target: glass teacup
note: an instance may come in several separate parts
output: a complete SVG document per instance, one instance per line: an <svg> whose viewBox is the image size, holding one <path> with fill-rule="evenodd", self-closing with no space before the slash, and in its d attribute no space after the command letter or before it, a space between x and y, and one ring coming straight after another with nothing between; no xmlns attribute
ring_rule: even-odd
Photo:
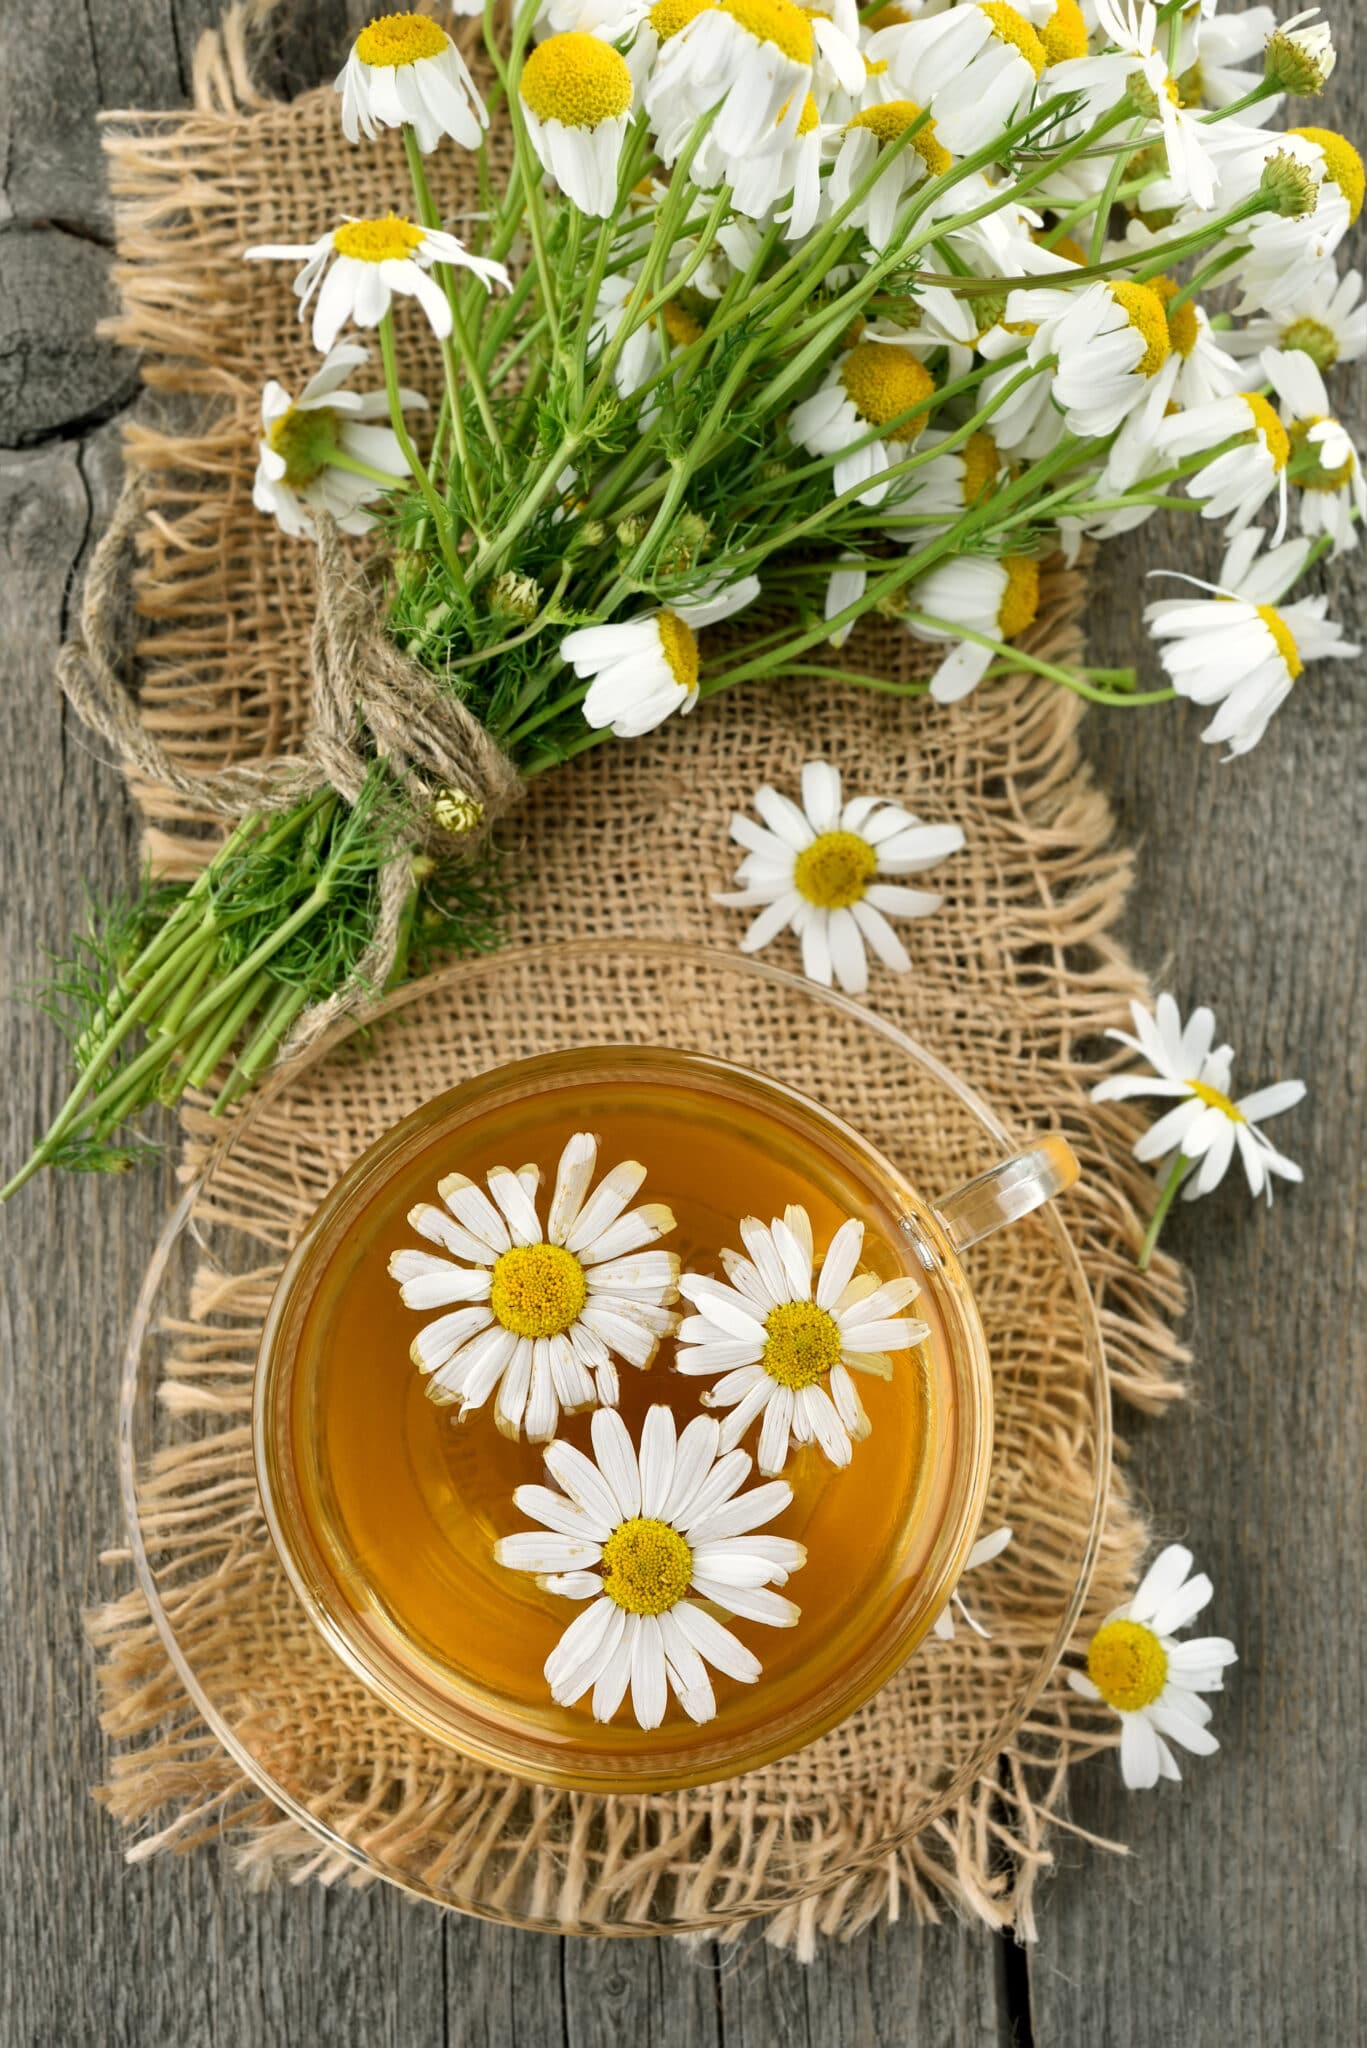
<svg viewBox="0 0 1367 2048"><path fill-rule="evenodd" d="M322 1205L291 1257L266 1320L256 1383L254 1438L263 1505L282 1561L315 1623L350 1668L395 1710L473 1758L540 1782L616 1791L667 1789L743 1773L812 1741L865 1701L914 1651L952 1593L981 1520L991 1458L992 1394L986 1340L958 1253L1071 1184L1078 1167L1064 1140L1051 1136L933 1203L852 1128L789 1086L706 1055L654 1047L593 1045L502 1066L437 1098L397 1125L350 1169ZM576 1611L569 1602L495 1561L496 1539L528 1524L512 1498L517 1485L543 1480L541 1446L499 1434L489 1404L462 1422L431 1399L407 1352L422 1318L402 1307L387 1269L391 1252L416 1241L407 1217L453 1169L480 1181L492 1165L537 1164L546 1190L565 1140L584 1129L600 1136L599 1169L634 1156L648 1169L643 1198L668 1204L677 1220L668 1242L688 1270L717 1273L721 1247L738 1247L741 1217L781 1215L790 1201L807 1208L819 1254L847 1215L865 1223L863 1266L880 1280L914 1275L926 1340L893 1358L890 1378L859 1381L872 1430L843 1469L803 1445L784 1468L795 1498L773 1529L805 1544L808 1562L785 1586L802 1615L784 1631L727 1619L763 1665L752 1686L717 1678L715 1718L695 1726L673 1702L660 1728L638 1729L626 1702L609 1724L553 1703L541 1667ZM703 1381L675 1372L670 1339L644 1373L621 1367L621 1411L635 1439L649 1406L666 1401L681 1428L699 1409ZM588 1449L588 1416L562 1416L559 1434Z"/></svg>

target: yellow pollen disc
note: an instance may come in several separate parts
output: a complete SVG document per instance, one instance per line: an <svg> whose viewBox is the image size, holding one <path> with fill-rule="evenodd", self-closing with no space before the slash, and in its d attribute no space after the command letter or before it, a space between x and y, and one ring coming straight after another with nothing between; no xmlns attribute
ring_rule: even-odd
<svg viewBox="0 0 1367 2048"><path fill-rule="evenodd" d="M1127 320L1146 343L1145 351L1136 367L1136 373L1152 378L1161 369L1171 353L1171 349L1166 312L1162 298L1150 285L1123 280L1110 282L1107 287L1113 299L1125 314Z"/></svg>
<svg viewBox="0 0 1367 2048"><path fill-rule="evenodd" d="M1074 238L1066 235L1060 236L1051 241L1046 235L1036 232L1032 237L1038 244L1049 248L1056 254L1082 267L1088 265L1088 255Z"/></svg>
<svg viewBox="0 0 1367 2048"><path fill-rule="evenodd" d="M961 451L963 463L962 498L965 506L970 507L979 502L995 484L1000 468L1000 458L997 446L991 434L984 430L979 430L970 437Z"/></svg>
<svg viewBox="0 0 1367 2048"><path fill-rule="evenodd" d="M1135 1712L1153 1704L1160 1696L1167 1680L1168 1658L1160 1640L1151 1629L1134 1621L1119 1619L1103 1625L1092 1640L1087 1655L1087 1673L1107 1704L1118 1712Z"/></svg>
<svg viewBox="0 0 1367 2048"><path fill-rule="evenodd" d="M1311 430L1322 422L1324 415L1293 422L1289 431L1289 440L1293 454L1298 454L1310 444L1316 465L1314 470L1293 479L1301 489L1332 493L1343 488L1351 482L1356 470L1356 459L1351 448L1344 462L1332 470L1324 468L1309 440Z"/></svg>
<svg viewBox="0 0 1367 2048"><path fill-rule="evenodd" d="M797 136L804 136L814 131L818 124L819 116L817 105L813 96L809 93L805 96L796 131Z"/></svg>
<svg viewBox="0 0 1367 2048"><path fill-rule="evenodd" d="M495 1319L506 1329L528 1339L545 1338L566 1332L581 1314L587 1299L587 1283L579 1259L562 1247L543 1242L535 1245L514 1247L498 1256L492 1268L490 1306Z"/></svg>
<svg viewBox="0 0 1367 2048"><path fill-rule="evenodd" d="M1339 133L1315 127L1302 127L1287 131L1319 146L1323 156L1327 180L1338 186L1347 201L1351 222L1356 223L1362 210L1367 179L1362 157L1350 142Z"/></svg>
<svg viewBox="0 0 1367 2048"><path fill-rule="evenodd" d="M407 65L442 54L450 42L447 34L436 22L425 16L411 13L395 13L378 18L367 25L356 38L355 51L362 62L372 67L394 67Z"/></svg>
<svg viewBox="0 0 1367 2048"><path fill-rule="evenodd" d="M648 19L661 44L670 40L700 13L713 7L716 0L656 0L649 12Z"/></svg>
<svg viewBox="0 0 1367 2048"><path fill-rule="evenodd" d="M1328 325L1312 318L1306 317L1292 322L1282 333L1279 346L1284 350L1298 350L1307 354L1322 371L1332 368L1339 360L1340 346L1338 337Z"/></svg>
<svg viewBox="0 0 1367 2048"><path fill-rule="evenodd" d="M794 885L804 900L815 906L827 909L847 908L862 900L877 869L877 856L871 845L861 836L852 832L834 830L818 835L796 858L794 866Z"/></svg>
<svg viewBox="0 0 1367 2048"><path fill-rule="evenodd" d="M813 61L815 45L811 19L793 0L720 0L720 9L758 42L771 44L796 63L809 66Z"/></svg>
<svg viewBox="0 0 1367 2048"><path fill-rule="evenodd" d="M632 102L631 76L623 57L609 45L591 34L572 31L550 37L533 49L524 63L520 84L521 98L540 121L558 121L565 127L591 129L628 112Z"/></svg>
<svg viewBox="0 0 1367 2048"><path fill-rule="evenodd" d="M657 615L656 624L662 652L675 680L691 693L697 686L699 670L699 655L696 635L686 621L670 610L664 610Z"/></svg>
<svg viewBox="0 0 1367 2048"><path fill-rule="evenodd" d="M689 1544L674 1528L659 1519L637 1516L620 1523L604 1543L600 1568L604 1592L620 1607L632 1613L656 1616L675 1606L687 1592L692 1579L693 1557Z"/></svg>
<svg viewBox="0 0 1367 2048"><path fill-rule="evenodd" d="M1004 0L979 0L980 10L988 19L997 40L1014 46L1031 67L1036 77L1040 75L1048 61L1044 44L1030 22Z"/></svg>
<svg viewBox="0 0 1367 2048"><path fill-rule="evenodd" d="M908 25L914 17L908 9L896 4L891 4L881 8L866 18L865 26L870 32L890 27ZM870 72L887 68L883 62L866 66Z"/></svg>
<svg viewBox="0 0 1367 2048"><path fill-rule="evenodd" d="M327 465L338 444L340 417L333 409L324 407L301 410L291 407L271 425L267 437L268 445L286 464L284 483L292 489L302 489L312 483Z"/></svg>
<svg viewBox="0 0 1367 2048"><path fill-rule="evenodd" d="M870 426L883 426L914 406L931 397L936 386L928 370L908 349L891 343L867 340L858 342L845 356L839 378L860 419ZM925 425L924 413L891 429L888 437L899 442L913 443Z"/></svg>
<svg viewBox="0 0 1367 2048"><path fill-rule="evenodd" d="M1007 573L1007 585L999 607L998 626L1002 638L1011 640L1034 623L1038 615L1040 591L1040 572L1038 563L1033 557L1008 555L1001 558Z"/></svg>
<svg viewBox="0 0 1367 2048"><path fill-rule="evenodd" d="M884 59L876 60L869 60L865 58L865 73L867 78L885 75L888 69L888 61Z"/></svg>
<svg viewBox="0 0 1367 2048"><path fill-rule="evenodd" d="M659 317L671 344L676 347L684 347L699 339L703 331L701 323L678 300L667 300L661 309Z"/></svg>
<svg viewBox="0 0 1367 2048"><path fill-rule="evenodd" d="M831 1315L812 1301L795 1301L776 1305L765 1318L766 1344L761 1363L770 1377L780 1384L796 1391L814 1384L826 1376L840 1359L842 1346L839 1329Z"/></svg>
<svg viewBox="0 0 1367 2048"><path fill-rule="evenodd" d="M869 107L854 116L847 124L848 129L868 130L882 146L894 141L922 115L920 106L908 100L893 100ZM942 176L952 165L952 155L936 138L934 121L927 121L924 127L913 137L910 145L932 176Z"/></svg>
<svg viewBox="0 0 1367 2048"><path fill-rule="evenodd" d="M1179 288L1177 280L1165 275L1148 280L1149 286L1164 304L1171 347L1185 359L1189 357L1199 338L1199 324L1194 303L1188 299L1174 309L1171 303Z"/></svg>
<svg viewBox="0 0 1367 2048"><path fill-rule="evenodd" d="M1220 1110L1231 1122L1242 1123L1246 1120L1231 1099L1224 1092L1191 1077L1185 1084L1206 1107Z"/></svg>
<svg viewBox="0 0 1367 2048"><path fill-rule="evenodd" d="M1260 393L1245 393L1240 395L1253 418L1255 430L1261 434L1278 474L1286 468L1291 452L1291 441L1286 429L1269 401Z"/></svg>
<svg viewBox="0 0 1367 2048"><path fill-rule="evenodd" d="M424 240L424 229L391 214L381 218L347 222L335 230L332 237L334 249L339 255L373 263L409 258Z"/></svg>
<svg viewBox="0 0 1367 2048"><path fill-rule="evenodd" d="M1294 635L1279 611L1271 605L1257 606L1258 616L1269 632L1286 667L1289 679L1294 681L1304 672L1304 664Z"/></svg>
<svg viewBox="0 0 1367 2048"><path fill-rule="evenodd" d="M1087 57L1089 50L1089 38L1086 23L1076 0L1057 0L1053 14L1037 31L1049 64Z"/></svg>

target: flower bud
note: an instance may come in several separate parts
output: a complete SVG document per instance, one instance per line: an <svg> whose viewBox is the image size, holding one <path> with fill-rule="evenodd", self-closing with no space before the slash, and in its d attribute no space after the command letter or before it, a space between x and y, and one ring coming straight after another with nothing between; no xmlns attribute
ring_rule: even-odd
<svg viewBox="0 0 1367 2048"><path fill-rule="evenodd" d="M1273 202L1275 211L1284 217L1295 218L1314 213L1318 198L1317 182L1311 170L1286 151L1277 151L1265 164L1260 181L1259 190Z"/></svg>
<svg viewBox="0 0 1367 2048"><path fill-rule="evenodd" d="M1312 9L1276 30L1266 43L1265 74L1267 81L1281 91L1294 96L1311 97L1321 94L1337 62L1329 26L1311 19L1318 9Z"/></svg>
<svg viewBox="0 0 1367 2048"><path fill-rule="evenodd" d="M438 828L454 837L464 836L474 831L483 820L484 806L467 792L448 787L439 791L433 801L431 815Z"/></svg>
<svg viewBox="0 0 1367 2048"><path fill-rule="evenodd" d="M543 595L540 585L532 578L508 570L492 580L489 589L487 602L489 611L528 625L539 613Z"/></svg>

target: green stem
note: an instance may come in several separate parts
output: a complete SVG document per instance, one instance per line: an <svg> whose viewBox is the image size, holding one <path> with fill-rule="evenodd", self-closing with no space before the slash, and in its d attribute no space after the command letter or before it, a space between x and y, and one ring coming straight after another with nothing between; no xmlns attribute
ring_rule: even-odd
<svg viewBox="0 0 1367 2048"><path fill-rule="evenodd" d="M1179 1152L1168 1175L1144 1238L1137 1262L1139 1271L1147 1271L1165 1221L1178 1192L1193 1163Z"/></svg>
<svg viewBox="0 0 1367 2048"><path fill-rule="evenodd" d="M426 504L446 567L462 596L468 595L465 573L451 535L449 515L416 451L404 421L393 330L392 309L383 315L378 328L391 424L402 453Z"/></svg>

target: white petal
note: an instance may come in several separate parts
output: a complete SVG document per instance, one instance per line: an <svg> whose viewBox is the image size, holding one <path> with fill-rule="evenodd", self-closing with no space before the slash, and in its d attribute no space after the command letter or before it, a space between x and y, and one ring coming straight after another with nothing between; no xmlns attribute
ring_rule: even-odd
<svg viewBox="0 0 1367 2048"><path fill-rule="evenodd" d="M598 1409L591 1419L591 1433L595 1460L616 1501L620 1520L640 1515L641 1510L640 1473L636 1453L626 1425L614 1409Z"/></svg>

